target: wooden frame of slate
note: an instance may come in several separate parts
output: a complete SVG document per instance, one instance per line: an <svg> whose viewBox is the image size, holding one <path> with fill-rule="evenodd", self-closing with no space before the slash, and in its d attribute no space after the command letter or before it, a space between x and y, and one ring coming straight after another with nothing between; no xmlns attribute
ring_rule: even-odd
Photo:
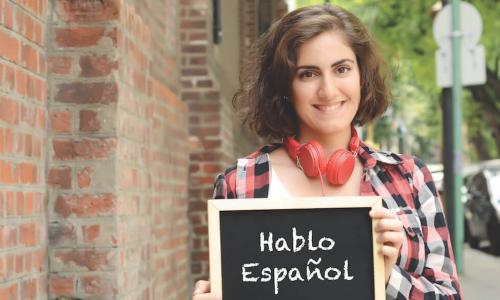
<svg viewBox="0 0 500 300"><path fill-rule="evenodd" d="M336 197L281 199L254 199L208 200L210 279L212 292L223 296L225 300L242 299L324 299L328 298L385 300L384 265L383 256L377 253L381 246L374 240L376 221L371 220L368 213L372 207L381 206L381 198L377 196L360 196L358 197Z"/></svg>

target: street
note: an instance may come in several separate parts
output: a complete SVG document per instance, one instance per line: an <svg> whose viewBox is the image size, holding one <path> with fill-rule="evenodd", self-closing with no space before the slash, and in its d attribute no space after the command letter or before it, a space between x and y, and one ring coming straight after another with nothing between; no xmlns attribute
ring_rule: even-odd
<svg viewBox="0 0 500 300"><path fill-rule="evenodd" d="M483 300L500 299L500 256L495 256L491 254L487 253L486 249L476 250L464 245L464 270L463 274L459 276L464 293L464 299L479 299Z"/></svg>

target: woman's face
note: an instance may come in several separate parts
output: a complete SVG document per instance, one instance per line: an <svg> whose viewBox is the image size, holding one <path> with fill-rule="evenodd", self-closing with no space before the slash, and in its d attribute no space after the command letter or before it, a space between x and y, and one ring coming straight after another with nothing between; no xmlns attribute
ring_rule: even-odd
<svg viewBox="0 0 500 300"><path fill-rule="evenodd" d="M355 54L345 41L341 33L332 30L323 33L307 41L297 51L297 67L292 82L292 96L295 109L299 118L299 124L300 136L324 136L339 133L350 129L351 123L358 109L360 101L360 74Z"/></svg>

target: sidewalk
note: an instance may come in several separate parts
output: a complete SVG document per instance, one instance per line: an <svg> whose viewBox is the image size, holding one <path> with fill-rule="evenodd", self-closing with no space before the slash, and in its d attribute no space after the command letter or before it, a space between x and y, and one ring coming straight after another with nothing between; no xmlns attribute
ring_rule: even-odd
<svg viewBox="0 0 500 300"><path fill-rule="evenodd" d="M500 299L500 256L491 255L479 250L472 249L466 245L464 247L464 273L459 277L464 293L464 299L469 300L481 299L480 300Z"/></svg>

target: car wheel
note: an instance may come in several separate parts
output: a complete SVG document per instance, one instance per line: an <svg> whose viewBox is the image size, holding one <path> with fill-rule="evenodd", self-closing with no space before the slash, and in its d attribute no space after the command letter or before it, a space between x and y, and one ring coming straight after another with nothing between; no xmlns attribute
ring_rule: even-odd
<svg viewBox="0 0 500 300"><path fill-rule="evenodd" d="M466 240L469 244L471 248L475 249L479 249L479 242L480 242L479 238L475 237L470 231L469 225L467 219L464 220L465 234L465 242Z"/></svg>
<svg viewBox="0 0 500 300"><path fill-rule="evenodd" d="M493 253L499 255L500 255L500 224L497 219L498 218L492 217L488 225L488 238L491 244L491 248Z"/></svg>
<svg viewBox="0 0 500 300"><path fill-rule="evenodd" d="M469 236L469 238L468 242L471 248L475 249L479 249L479 239L473 236Z"/></svg>

